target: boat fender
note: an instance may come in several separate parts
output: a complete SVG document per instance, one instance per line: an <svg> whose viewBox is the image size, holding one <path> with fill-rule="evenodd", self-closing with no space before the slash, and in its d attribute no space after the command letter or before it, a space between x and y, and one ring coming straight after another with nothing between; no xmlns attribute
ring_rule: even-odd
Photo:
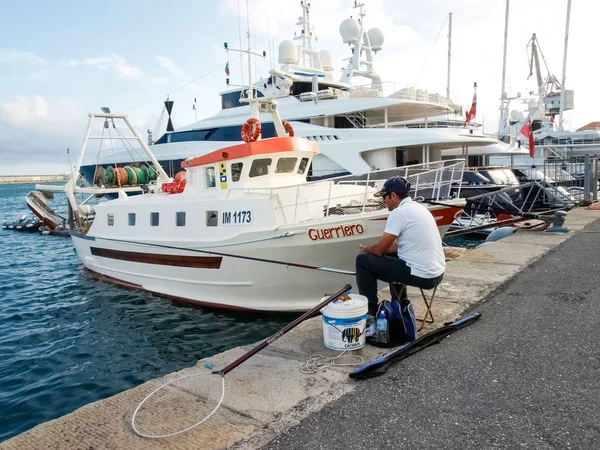
<svg viewBox="0 0 600 450"><path fill-rule="evenodd" d="M515 233L516 229L512 227L507 226L497 228L490 233L485 240L485 243L498 241L503 238L511 235Z"/></svg>
<svg viewBox="0 0 600 450"><path fill-rule="evenodd" d="M251 142L256 141L259 137L261 133L261 125L260 121L256 118L250 118L243 124L241 135L244 142Z"/></svg>
<svg viewBox="0 0 600 450"><path fill-rule="evenodd" d="M282 120L282 124L289 137L294 137L294 131L292 126L291 123L287 122L286 120Z"/></svg>

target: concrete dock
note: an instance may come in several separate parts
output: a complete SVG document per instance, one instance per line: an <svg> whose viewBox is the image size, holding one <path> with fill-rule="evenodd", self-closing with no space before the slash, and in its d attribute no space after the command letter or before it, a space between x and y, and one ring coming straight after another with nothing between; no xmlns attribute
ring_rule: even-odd
<svg viewBox="0 0 600 450"><path fill-rule="evenodd" d="M338 356L337 352L327 350L323 345L321 318L317 317L305 322L227 375L225 379L225 395L223 403L214 415L203 424L181 435L163 439L150 439L138 437L131 428L131 417L138 404L152 391L168 381L187 375L205 374L174 383L145 404L136 420L139 430L149 434L165 434L189 427L206 416L217 403L221 394L221 378L210 374L209 367L222 368L252 347L236 348L198 362L196 366L147 383L104 400L87 405L65 416L43 424L0 444L1 449L143 449L256 448L266 445L308 417L321 410L332 402L342 401L344 394L353 393L343 399L359 398L366 384L350 380L347 375L353 367L335 366L311 375L301 374L299 365L315 354ZM600 211L577 208L568 213L566 225L570 230L568 234L521 231L498 242L487 244L448 262L445 278L437 292L433 310L437 326L460 315L466 310L500 292L506 282L559 245L582 231L584 227L600 217ZM380 349L367 346L356 353L368 361L384 352ZM419 316L423 306L419 292L408 292ZM390 414L399 417L411 411L391 409ZM328 435L335 438L336 427L329 427ZM284 438L281 448L291 448ZM306 445L294 448L312 448L308 439ZM324 443L320 448L335 448ZM420 446L418 441L406 448ZM431 325L423 331L432 330Z"/></svg>

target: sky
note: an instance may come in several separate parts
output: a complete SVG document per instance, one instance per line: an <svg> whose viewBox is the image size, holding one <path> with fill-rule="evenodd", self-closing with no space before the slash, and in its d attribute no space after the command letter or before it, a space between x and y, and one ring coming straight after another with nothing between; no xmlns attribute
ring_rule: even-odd
<svg viewBox="0 0 600 450"><path fill-rule="evenodd" d="M267 58L256 60L252 76L265 77L271 67L279 68L276 49L282 40L292 38L301 9L299 0L173 0L169 2L150 0L105 0L97 3L72 0L14 2L10 0L0 1L0 175L67 173L80 151L89 112L99 112L102 105L127 115L143 137L150 128L158 139L166 125L158 123L166 96L175 102L172 119L176 129L219 112L221 91L226 89L224 68L228 58L222 44L227 41L232 48L247 47L246 30L249 15L251 47L257 51L267 50ZM412 85L446 94L448 51L448 13L453 12L450 97L468 109L473 95L473 82L478 82L477 121L484 124L485 133L497 131L501 85L506 0L365 0L365 28L380 27L385 37L383 48L376 56L376 69L386 84L386 91ZM562 80L567 0L511 0L509 17L506 91L511 97L534 90L534 77L528 80L529 68L526 44L535 32L550 72ZM566 113L566 128L575 129L600 118L597 111L598 95L594 82L598 72L596 41L600 3L590 0L572 0L566 79L566 88L575 90L575 109ZM315 37L314 48L331 50L336 64L336 79L351 53L339 35L339 24L348 17L358 17L353 0L312 0L310 14ZM242 84L242 73L247 71L235 54L230 53L231 84Z"/></svg>

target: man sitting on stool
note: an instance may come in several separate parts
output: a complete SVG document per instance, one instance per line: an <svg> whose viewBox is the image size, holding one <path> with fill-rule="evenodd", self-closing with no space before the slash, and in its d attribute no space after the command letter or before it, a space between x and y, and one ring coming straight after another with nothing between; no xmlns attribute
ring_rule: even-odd
<svg viewBox="0 0 600 450"><path fill-rule="evenodd" d="M385 181L382 191L375 193L375 197L382 197L390 213L387 220L385 231L377 243L371 246L359 245L360 251L356 259L356 281L360 293L369 299L368 325L374 321L378 309L377 280L392 283L400 283L432 290L439 283L445 270L445 259L440 235L434 218L426 207L412 200L409 195L411 185L405 178L393 177Z"/></svg>

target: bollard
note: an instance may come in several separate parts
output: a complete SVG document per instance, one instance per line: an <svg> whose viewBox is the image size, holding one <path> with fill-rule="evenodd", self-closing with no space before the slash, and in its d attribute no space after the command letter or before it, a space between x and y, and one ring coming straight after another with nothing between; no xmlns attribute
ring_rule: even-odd
<svg viewBox="0 0 600 450"><path fill-rule="evenodd" d="M546 230L548 232L554 232L565 233L569 231L564 225L566 216L567 216L567 212L563 211L555 211L553 217L552 227Z"/></svg>

